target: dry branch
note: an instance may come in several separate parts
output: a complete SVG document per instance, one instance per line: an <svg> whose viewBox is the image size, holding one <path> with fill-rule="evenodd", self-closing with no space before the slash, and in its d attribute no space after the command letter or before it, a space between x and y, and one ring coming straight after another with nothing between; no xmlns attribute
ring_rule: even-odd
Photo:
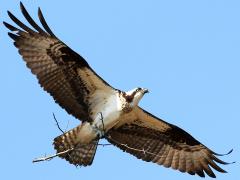
<svg viewBox="0 0 240 180"><path fill-rule="evenodd" d="M34 159L33 162L34 163L42 162L45 161L49 161L56 157L63 155L67 153L68 153L74 149L74 148L70 149L67 150L56 154L43 157Z"/></svg>

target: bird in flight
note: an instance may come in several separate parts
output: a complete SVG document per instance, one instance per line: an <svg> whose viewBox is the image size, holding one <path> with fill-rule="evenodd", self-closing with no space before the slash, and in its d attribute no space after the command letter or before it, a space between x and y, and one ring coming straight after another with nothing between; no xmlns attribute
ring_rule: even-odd
<svg viewBox="0 0 240 180"><path fill-rule="evenodd" d="M171 168L194 175L216 177L212 169L214 169L222 173L227 173L217 164L229 164L216 157L221 155L214 152L194 138L188 133L176 126L154 116L138 106L139 102L148 91L147 89L138 87L127 92L122 91L114 88L105 81L94 71L83 57L74 51L58 38L51 30L47 24L39 7L38 16L42 26L41 28L31 17L20 1L20 7L23 15L31 26L27 26L8 11L8 15L17 26L16 27L5 22L2 23L10 30L9 35L14 41L14 44L28 67L37 78L41 87L51 95L57 103L69 113L82 122L79 126L55 138L53 144L59 156L75 166L91 166L96 152L99 140L105 138L111 143L124 151L142 160L162 165L167 168Z"/></svg>

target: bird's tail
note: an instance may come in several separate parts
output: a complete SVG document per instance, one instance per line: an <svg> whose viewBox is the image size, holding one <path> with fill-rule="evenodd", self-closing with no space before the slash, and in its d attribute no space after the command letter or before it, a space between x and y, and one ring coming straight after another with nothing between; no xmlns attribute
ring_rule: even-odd
<svg viewBox="0 0 240 180"><path fill-rule="evenodd" d="M78 139L78 135L81 129L81 125L71 130L60 136L55 138L53 143L54 147L61 158L66 159L68 162L77 166L89 166L92 164L97 148L98 144L98 140L92 141L91 143L87 144L83 144L79 143Z"/></svg>

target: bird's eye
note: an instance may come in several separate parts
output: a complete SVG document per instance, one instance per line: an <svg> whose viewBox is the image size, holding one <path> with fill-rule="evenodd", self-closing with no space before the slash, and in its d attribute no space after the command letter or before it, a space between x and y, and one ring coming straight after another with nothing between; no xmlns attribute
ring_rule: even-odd
<svg viewBox="0 0 240 180"><path fill-rule="evenodd" d="M142 88L137 88L136 92L139 92L141 89Z"/></svg>

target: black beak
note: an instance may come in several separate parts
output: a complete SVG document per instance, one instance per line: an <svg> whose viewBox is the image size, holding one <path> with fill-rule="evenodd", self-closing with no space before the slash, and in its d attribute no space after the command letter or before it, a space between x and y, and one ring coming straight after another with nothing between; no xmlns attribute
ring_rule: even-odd
<svg viewBox="0 0 240 180"><path fill-rule="evenodd" d="M149 93L149 90L147 89L143 89L144 94Z"/></svg>

